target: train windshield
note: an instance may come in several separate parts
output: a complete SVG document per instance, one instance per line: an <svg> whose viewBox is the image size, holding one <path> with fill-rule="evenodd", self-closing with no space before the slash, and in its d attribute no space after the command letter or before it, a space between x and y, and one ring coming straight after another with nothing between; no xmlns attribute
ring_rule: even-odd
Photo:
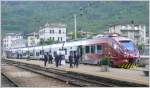
<svg viewBox="0 0 150 88"><path fill-rule="evenodd" d="M123 40L125 41L120 41L120 42L123 46L125 48L129 50L134 50L135 48L135 47L132 41Z"/></svg>

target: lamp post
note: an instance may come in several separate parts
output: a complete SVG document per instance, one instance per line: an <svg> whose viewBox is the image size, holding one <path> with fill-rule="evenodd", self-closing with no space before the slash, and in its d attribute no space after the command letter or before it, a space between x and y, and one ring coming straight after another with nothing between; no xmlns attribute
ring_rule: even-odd
<svg viewBox="0 0 150 88"><path fill-rule="evenodd" d="M76 41L77 35L76 31L77 33L76 27L76 14L74 14L74 21L75 33L75 37L74 35Z"/></svg>

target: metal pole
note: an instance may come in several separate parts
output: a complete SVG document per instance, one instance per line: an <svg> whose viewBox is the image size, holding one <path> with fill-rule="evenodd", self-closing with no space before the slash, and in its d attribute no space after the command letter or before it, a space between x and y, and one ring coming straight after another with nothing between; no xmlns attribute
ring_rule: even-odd
<svg viewBox="0 0 150 88"><path fill-rule="evenodd" d="M74 18L75 30L75 40L77 38L76 27L76 14L74 14Z"/></svg>

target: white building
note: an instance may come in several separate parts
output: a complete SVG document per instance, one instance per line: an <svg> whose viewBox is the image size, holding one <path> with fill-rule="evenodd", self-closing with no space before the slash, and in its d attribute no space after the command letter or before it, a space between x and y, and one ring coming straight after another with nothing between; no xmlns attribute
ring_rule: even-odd
<svg viewBox="0 0 150 88"><path fill-rule="evenodd" d="M64 24L58 23L48 24L49 23L45 24L46 25L42 28L41 29L40 31L39 29L39 39L42 39L47 40L49 37L51 40L58 41L66 41L66 25Z"/></svg>
<svg viewBox="0 0 150 88"><path fill-rule="evenodd" d="M26 40L24 39L18 39L14 40L12 47L15 48L22 47L26 47Z"/></svg>
<svg viewBox="0 0 150 88"><path fill-rule="evenodd" d="M109 28L109 33L118 33L122 36L130 38L133 40L135 40L133 41L137 44L138 43L144 43L145 45L146 41L146 26L141 24L133 24L135 23L130 24L126 23L128 24L117 24L109 26L108 30Z"/></svg>
<svg viewBox="0 0 150 88"><path fill-rule="evenodd" d="M11 33L7 33L5 37L4 37L2 41L3 43L3 49L15 48L20 47L25 47L26 45L25 40L24 40L22 35L21 34Z"/></svg>
<svg viewBox="0 0 150 88"><path fill-rule="evenodd" d="M37 46L39 42L38 34L34 32L27 35L27 46Z"/></svg>

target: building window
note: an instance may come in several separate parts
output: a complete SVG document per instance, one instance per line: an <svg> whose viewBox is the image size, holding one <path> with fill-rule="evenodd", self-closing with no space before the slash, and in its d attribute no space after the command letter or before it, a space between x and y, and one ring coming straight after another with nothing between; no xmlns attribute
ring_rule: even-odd
<svg viewBox="0 0 150 88"><path fill-rule="evenodd" d="M62 42L62 38L61 36L61 40Z"/></svg>
<svg viewBox="0 0 150 88"><path fill-rule="evenodd" d="M59 34L61 34L61 30L59 30Z"/></svg>

